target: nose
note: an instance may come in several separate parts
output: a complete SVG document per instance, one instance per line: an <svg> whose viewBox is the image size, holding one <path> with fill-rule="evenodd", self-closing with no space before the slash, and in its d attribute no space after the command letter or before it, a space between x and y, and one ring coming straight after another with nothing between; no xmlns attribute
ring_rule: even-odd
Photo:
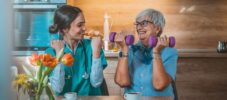
<svg viewBox="0 0 227 100"><path fill-rule="evenodd" d="M85 26L81 28L81 31L83 35L86 31L86 27Z"/></svg>
<svg viewBox="0 0 227 100"><path fill-rule="evenodd" d="M86 27L84 25L82 28L83 31L86 31Z"/></svg>

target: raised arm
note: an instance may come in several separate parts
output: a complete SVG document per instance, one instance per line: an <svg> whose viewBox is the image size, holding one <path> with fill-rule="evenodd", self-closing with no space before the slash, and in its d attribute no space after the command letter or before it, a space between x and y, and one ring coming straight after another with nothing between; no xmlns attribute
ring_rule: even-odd
<svg viewBox="0 0 227 100"><path fill-rule="evenodd" d="M101 86L102 83L104 78L103 72L103 68L101 60L101 55L100 50L101 52L102 41L101 37L93 37L92 42L92 52L93 56L92 65L90 77L91 84L93 87L97 87Z"/></svg>
<svg viewBox="0 0 227 100"><path fill-rule="evenodd" d="M159 38L158 41L157 45L153 50L153 70L152 81L153 85L156 90L160 90L160 91L162 90L171 83L172 79L170 75L169 75L165 69L161 56L161 52L164 48L168 46L168 41L166 36Z"/></svg>
<svg viewBox="0 0 227 100"><path fill-rule="evenodd" d="M124 36L121 32L120 34L116 35L115 39L116 43L117 43L121 46L121 50L123 57L119 57L116 71L115 76L115 83L119 85L121 87L125 87L130 86L130 78L129 74L128 61L128 47L125 43Z"/></svg>

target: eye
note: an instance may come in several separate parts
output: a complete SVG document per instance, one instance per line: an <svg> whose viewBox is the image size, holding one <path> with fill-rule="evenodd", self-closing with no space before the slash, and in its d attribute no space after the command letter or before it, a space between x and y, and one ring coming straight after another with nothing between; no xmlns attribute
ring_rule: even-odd
<svg viewBox="0 0 227 100"><path fill-rule="evenodd" d="M83 25L81 24L76 25L79 27L80 27Z"/></svg>
<svg viewBox="0 0 227 100"><path fill-rule="evenodd" d="M142 23L145 27L148 23L148 21L145 21Z"/></svg>
<svg viewBox="0 0 227 100"><path fill-rule="evenodd" d="M135 24L136 26L140 24L138 22L134 22L134 26Z"/></svg>
<svg viewBox="0 0 227 100"><path fill-rule="evenodd" d="M77 24L77 27L81 27L85 25L85 23L81 23Z"/></svg>

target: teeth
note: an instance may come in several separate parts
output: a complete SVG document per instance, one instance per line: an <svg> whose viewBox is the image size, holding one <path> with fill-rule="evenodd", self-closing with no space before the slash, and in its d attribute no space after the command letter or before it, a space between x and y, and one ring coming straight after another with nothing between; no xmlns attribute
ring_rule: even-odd
<svg viewBox="0 0 227 100"><path fill-rule="evenodd" d="M139 32L139 34L144 34L144 32Z"/></svg>

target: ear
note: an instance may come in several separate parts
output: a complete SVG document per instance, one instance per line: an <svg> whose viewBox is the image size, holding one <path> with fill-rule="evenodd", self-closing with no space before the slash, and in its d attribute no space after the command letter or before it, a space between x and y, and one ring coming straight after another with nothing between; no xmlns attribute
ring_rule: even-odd
<svg viewBox="0 0 227 100"><path fill-rule="evenodd" d="M161 30L161 28L159 27L155 27L155 32L157 36Z"/></svg>
<svg viewBox="0 0 227 100"><path fill-rule="evenodd" d="M67 28L62 30L64 34L67 34L69 31L69 29Z"/></svg>

